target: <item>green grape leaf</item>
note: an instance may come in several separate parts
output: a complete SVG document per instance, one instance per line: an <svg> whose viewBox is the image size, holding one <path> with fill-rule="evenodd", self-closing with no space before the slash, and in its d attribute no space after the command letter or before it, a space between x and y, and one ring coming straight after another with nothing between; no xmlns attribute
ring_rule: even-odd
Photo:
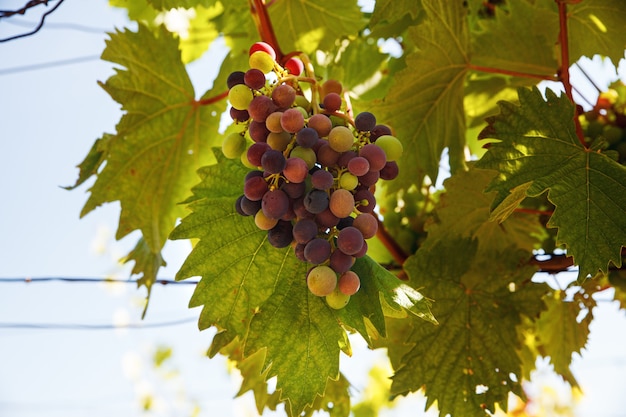
<svg viewBox="0 0 626 417"><path fill-rule="evenodd" d="M622 2L613 0L585 0L568 7L568 23L569 49L571 60L575 61L582 56L592 57L597 54L609 57L616 66L623 57L626 46L626 40L623 34L623 29L626 25L626 9Z"/></svg>
<svg viewBox="0 0 626 417"><path fill-rule="evenodd" d="M103 136L95 141L84 160L77 166L79 169L79 175L74 185L63 187L68 190L71 190L79 186L92 176L97 174L98 171L106 159L110 142L116 136L104 133Z"/></svg>
<svg viewBox="0 0 626 417"><path fill-rule="evenodd" d="M178 8L182 8L189 9L198 6L210 7L214 0L147 0L148 3L158 10L168 10Z"/></svg>
<svg viewBox="0 0 626 417"><path fill-rule="evenodd" d="M506 409L509 392L524 397L521 385L521 361L517 353L522 345L516 330L523 317L535 317L544 307L542 296L546 291L546 285L529 282L535 270L530 267L519 267L520 253L513 249L490 252L489 256L479 254L476 240L456 238L440 241L430 249L421 249L405 263L405 269L410 276L412 285L422 288L437 301L433 306L433 313L440 323L437 327L414 320L412 333L406 343L414 344L402 359L402 363L393 377L391 395L405 394L423 388L427 397L426 408L436 402L440 415L487 416L485 409L494 412L496 404Z"/></svg>
<svg viewBox="0 0 626 417"><path fill-rule="evenodd" d="M536 329L540 351L543 356L549 356L556 372L564 377L572 386L577 387L577 382L569 367L574 353L581 353L581 349L585 347L589 334L589 327L593 318L592 311L585 308L581 303L574 301L565 301L563 292L556 292L553 297L546 297L547 310L543 311L536 323Z"/></svg>
<svg viewBox="0 0 626 417"><path fill-rule="evenodd" d="M177 40L162 28L156 34L140 24L137 32L127 31L112 33L102 58L125 67L116 69L116 74L100 85L121 105L125 112L117 126L117 134L108 142L105 167L99 172L81 216L106 202L120 201L122 210L116 238L120 239L134 230L141 230L145 242L153 255L159 253L176 221L186 213L179 203L186 198L192 185L197 181L196 169L215 160L209 150L212 143L211 132L217 131L220 113L225 109L225 99L210 105L201 105L195 98L194 90L180 57Z"/></svg>
<svg viewBox="0 0 626 417"><path fill-rule="evenodd" d="M583 147L576 135L574 121L574 107L565 95L558 97L550 90L546 91L547 102L542 96L538 89L519 89L520 106L505 102L500 102L501 114L489 119L489 125L481 134L481 138L492 138L500 140L490 144L489 150L478 163L478 167L498 170L499 174L486 190L499 192L491 208L496 209L516 187L531 182L526 192L527 196L537 196L548 190L548 198L556 208L547 226L558 228L557 243L566 245L568 253L579 266L579 279L595 274L598 270L607 271L609 262L621 266L621 249L626 243L626 168L601 152Z"/></svg>
<svg viewBox="0 0 626 417"><path fill-rule="evenodd" d="M348 37L354 37L366 24L356 0L337 1L333 0L302 0L297 2L289 1L279 1L272 5L268 10L279 43L284 51L301 51L311 55L316 49L327 50L333 49L336 40Z"/></svg>
<svg viewBox="0 0 626 417"><path fill-rule="evenodd" d="M484 190L497 173L493 171L473 168L467 171L458 172L446 180L444 184L446 191L441 196L435 208L436 219L431 221L426 227L429 234L424 246L429 248L435 245L441 240L452 238L470 238L478 240L478 249L480 253L488 254L505 247L513 247L525 250L530 253L540 241L538 237L542 235L543 227L538 220L538 216L526 213L513 213L507 220L500 223L490 220L490 207L497 192L484 193Z"/></svg>
<svg viewBox="0 0 626 417"><path fill-rule="evenodd" d="M155 25L155 20L159 13L149 2L149 0L135 0L131 1L125 0L109 0L109 4L114 7L126 9L129 19L151 26Z"/></svg>
<svg viewBox="0 0 626 417"><path fill-rule="evenodd" d="M371 36L378 38L393 38L403 33L410 26L417 24L420 16L423 11L420 1L410 0L379 0L375 2L375 6L369 22L369 26L372 30Z"/></svg>
<svg viewBox="0 0 626 417"><path fill-rule="evenodd" d="M404 153L399 162L401 175L388 185L392 189L407 188L412 184L420 185L425 174L435 181L439 171L439 162L444 148L448 147L451 167L454 172L464 165L463 149L465 144L465 117L463 107L464 81L468 66L469 40L466 22L466 11L461 2L446 3L432 0L423 0L423 5L427 18L417 26L409 28L407 38L419 49L406 57L407 67L394 75L394 82L385 98L373 103L372 111L382 121L394 127L396 135L404 144Z"/></svg>
<svg viewBox="0 0 626 417"><path fill-rule="evenodd" d="M166 263L162 257L160 252L155 253L148 246L143 238L140 238L136 246L127 256L122 259L123 264L131 261L135 263L131 271L131 275L141 275L137 280L137 286L144 286L148 289L148 293L146 297L146 303L141 317L144 318L147 311L152 286L156 280L158 271L160 267L166 266Z"/></svg>
<svg viewBox="0 0 626 417"><path fill-rule="evenodd" d="M558 25L554 24L554 14L543 8L525 1L508 2L506 13L501 8L495 7L495 17L491 19L483 19L478 22L479 30L472 35L472 65L549 76L554 74L558 64L555 58L553 49L554 41L558 33Z"/></svg>

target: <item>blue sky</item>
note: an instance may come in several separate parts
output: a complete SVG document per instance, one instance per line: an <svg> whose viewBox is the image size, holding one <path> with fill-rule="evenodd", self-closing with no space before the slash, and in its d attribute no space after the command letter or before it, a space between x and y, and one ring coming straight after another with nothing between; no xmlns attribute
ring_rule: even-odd
<svg viewBox="0 0 626 417"><path fill-rule="evenodd" d="M119 107L96 83L113 74L111 64L94 58L104 49L105 31L128 25L124 12L110 8L105 1L67 1L47 19L45 28L34 36L0 44L0 208L0 278L23 277L105 277L128 278L129 269L115 262L135 245L137 234L118 242L113 239L119 210L118 204L109 204L79 220L79 213L87 197L87 185L70 192L59 187L74 183L78 164L102 132L112 132L121 115ZM253 399L231 400L238 389L236 376L229 375L224 358L207 359L203 354L210 343L212 331L198 332L195 321L199 311L187 309L192 286L155 286L145 324L187 320L185 324L156 328L117 330L0 329L0 414L14 417L55 416L141 416L136 393L152 391L164 399L163 411L152 415L175 415L197 401L204 415L254 415ZM0 284L0 323L109 324L115 322L139 323L144 292L127 283L116 286L54 282ZM580 416L609 417L621 415L626 406L622 388L626 382L626 353L625 344L626 318L612 303L600 303L584 360L575 360L574 371L587 395L580 407ZM364 387L367 367L381 357L381 352L370 352L356 339L353 359L342 358L342 366L358 392ZM181 373L179 378L165 379L149 366L149 354L159 345L169 345L175 350L171 365ZM214 59L208 56L188 67L198 96L208 88L215 73ZM161 272L161 277L173 277L190 247L184 242L169 243L164 253L169 266ZM84 62L35 70L23 69L31 65L85 56ZM0 37L26 29L0 20ZM412 399L388 415L406 415L407 410L423 403ZM97 32L84 32L66 26L68 22L92 28ZM21 6L24 2L8 1L2 7ZM26 16L19 21L30 22L36 19Z"/></svg>

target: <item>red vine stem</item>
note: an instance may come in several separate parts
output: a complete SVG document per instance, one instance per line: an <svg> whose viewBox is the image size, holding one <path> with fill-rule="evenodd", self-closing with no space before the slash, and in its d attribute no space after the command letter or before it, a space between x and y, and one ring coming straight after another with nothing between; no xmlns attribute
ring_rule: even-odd
<svg viewBox="0 0 626 417"><path fill-rule="evenodd" d="M532 73L528 73L498 68L480 66L469 63L468 65L468 69L476 71L491 73L513 76L527 78L531 78L549 81L559 81L560 79L553 75L538 74Z"/></svg>
<svg viewBox="0 0 626 417"><path fill-rule="evenodd" d="M276 62L282 63L284 55L281 50L278 42L267 10L267 6L264 0L249 0L251 14L255 23L257 30L262 41L267 43L272 46L276 53Z"/></svg>
<svg viewBox="0 0 626 417"><path fill-rule="evenodd" d="M559 23L560 27L559 34L559 41L561 53L561 59L560 68L558 72L559 78L563 85L565 93L571 102L575 105L575 103L572 92L572 86L570 81L569 68L569 53L568 30L567 22L568 18L567 13L567 0L555 0L557 4L559 13ZM578 116L578 112L575 110L574 118L576 133L580 142L586 149L588 145L584 142L584 135Z"/></svg>
<svg viewBox="0 0 626 417"><path fill-rule="evenodd" d="M377 231L376 236L385 247L390 253L393 258L399 265L403 265L408 257L406 253L389 233L380 219L376 216L378 227Z"/></svg>
<svg viewBox="0 0 626 417"><path fill-rule="evenodd" d="M215 96L199 100L194 100L193 103L195 106L199 106L208 105L215 103L228 97L228 95L229 91L227 90Z"/></svg>

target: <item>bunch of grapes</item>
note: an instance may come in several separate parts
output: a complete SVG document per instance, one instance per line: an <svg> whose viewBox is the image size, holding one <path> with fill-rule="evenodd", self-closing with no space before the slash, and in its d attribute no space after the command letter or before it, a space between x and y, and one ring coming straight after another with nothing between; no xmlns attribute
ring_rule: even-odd
<svg viewBox="0 0 626 417"><path fill-rule="evenodd" d="M607 149L616 151L618 155L618 161L622 164L626 164L626 85L619 81L612 84L608 90L600 94L594 108L582 114L579 119L585 135L585 140L590 145L598 141L603 141L603 147Z"/></svg>
<svg viewBox="0 0 626 417"><path fill-rule="evenodd" d="M245 177L242 195L236 200L236 209L242 216L253 216L257 227L268 232L268 242L279 249L292 245L297 258L311 265L306 277L308 288L313 294L325 298L329 306L336 309L344 307L360 287L360 277L351 269L357 258L365 255L368 247L367 240L377 234L378 220L373 211L376 206L373 187L379 179L390 180L398 176L397 160L402 152L402 145L387 126L378 123L373 113L361 112L353 120L345 109L341 83L332 79L320 84L314 77L310 64L295 57L289 58L282 67L277 61L275 51L267 44L260 42L250 47L249 70L232 72L228 78L230 114L236 125L242 125L243 131L229 134L224 140L222 150L225 156L232 159L240 158L251 170Z"/></svg>

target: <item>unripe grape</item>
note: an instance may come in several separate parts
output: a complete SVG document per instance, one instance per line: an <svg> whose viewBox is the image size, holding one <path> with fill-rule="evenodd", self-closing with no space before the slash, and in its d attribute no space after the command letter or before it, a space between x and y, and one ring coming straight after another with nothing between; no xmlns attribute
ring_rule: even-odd
<svg viewBox="0 0 626 417"><path fill-rule="evenodd" d="M317 158L315 152L310 148L304 148L300 146L295 146L290 154L290 157L297 157L303 159L307 164L309 170L313 168L316 162Z"/></svg>
<svg viewBox="0 0 626 417"><path fill-rule="evenodd" d="M304 68L304 64L303 63L300 59L296 57L292 57L287 60L284 65L285 69L290 73L294 75L299 75L303 72Z"/></svg>
<svg viewBox="0 0 626 417"><path fill-rule="evenodd" d="M242 154L246 149L246 140L244 136L239 133L234 132L226 136L222 144L222 151L225 157L229 159L233 159L240 158Z"/></svg>
<svg viewBox="0 0 626 417"><path fill-rule="evenodd" d="M255 223L258 228L262 230L269 230L276 226L278 222L278 219L272 219L267 217L263 212L263 210L260 210L256 213L255 218Z"/></svg>
<svg viewBox="0 0 626 417"><path fill-rule="evenodd" d="M401 156L403 152L403 146L401 142L395 137L390 135L383 135L377 139L375 144L381 148L385 153L387 161L394 161L398 160Z"/></svg>
<svg viewBox="0 0 626 417"><path fill-rule="evenodd" d="M256 51L251 54L249 58L249 64L250 68L255 68L261 71L266 74L272 71L274 67L275 62L271 55L265 52L261 51Z"/></svg>
<svg viewBox="0 0 626 417"><path fill-rule="evenodd" d="M343 294L337 287L330 294L326 295L325 299L328 306L336 310L342 309L348 304L350 299L350 295Z"/></svg>
<svg viewBox="0 0 626 417"><path fill-rule="evenodd" d="M354 136L351 130L344 126L335 126L330 132L328 136L329 146L334 150L338 152L345 152L349 150L353 147L354 143Z"/></svg>
<svg viewBox="0 0 626 417"><path fill-rule="evenodd" d="M339 186L343 189L350 190L354 190L358 185L358 178L354 175L348 172L345 172L340 176L339 181Z"/></svg>
<svg viewBox="0 0 626 417"><path fill-rule="evenodd" d="M263 52L269 55L274 61L276 58L276 53L273 47L269 44L265 42L256 42L250 47L249 51L249 55L251 55L259 51Z"/></svg>
<svg viewBox="0 0 626 417"><path fill-rule="evenodd" d="M336 287L337 281L336 273L330 268L324 265L319 265L310 270L307 276L307 285L312 294L319 296L325 296L332 293Z"/></svg>
<svg viewBox="0 0 626 417"><path fill-rule="evenodd" d="M254 97L252 92L249 87L244 84L237 84L230 89L228 95L228 99L233 107L239 110L246 110Z"/></svg>

